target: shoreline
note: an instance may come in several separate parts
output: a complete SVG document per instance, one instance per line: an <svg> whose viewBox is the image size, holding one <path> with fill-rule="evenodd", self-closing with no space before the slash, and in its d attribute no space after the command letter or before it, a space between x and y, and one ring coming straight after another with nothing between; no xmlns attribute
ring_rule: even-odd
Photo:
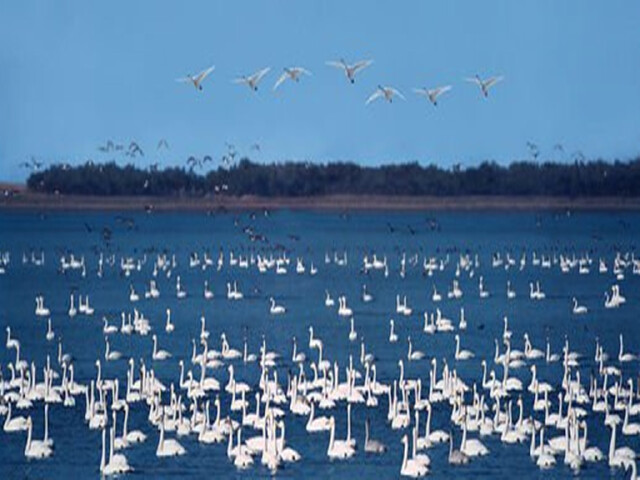
<svg viewBox="0 0 640 480"><path fill-rule="evenodd" d="M225 196L196 198L180 197L139 197L123 196L113 197L45 194L22 191L12 196L5 196L0 199L0 211L19 210L74 211L142 211L150 207L155 211L177 212L184 211L205 211L228 210L236 211L262 209L318 210L401 211L469 211L490 210L511 211L534 210L619 210L633 211L640 210L640 198L602 197L575 198L559 197L467 196L452 197L416 196L338 195L311 197L268 197L246 196L239 197Z"/></svg>

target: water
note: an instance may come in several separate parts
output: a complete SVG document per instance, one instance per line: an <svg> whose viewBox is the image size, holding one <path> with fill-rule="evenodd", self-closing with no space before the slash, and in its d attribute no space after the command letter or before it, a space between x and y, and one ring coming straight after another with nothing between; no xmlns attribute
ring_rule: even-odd
<svg viewBox="0 0 640 480"><path fill-rule="evenodd" d="M11 253L11 261L0 281L0 326L10 326L21 343L21 355L38 366L39 383L47 354L55 361L57 342L45 341L46 321L34 316L34 296L44 294L56 335L74 358L76 381L87 383L96 376L95 359L104 354L103 315L119 326L120 311L133 311L128 298L130 283L143 298L135 306L150 319L161 347L175 354L169 362L152 362L152 337L111 335L111 347L150 365L165 384L178 383L180 358L191 368L191 339L200 335L200 315L206 315L210 347L220 349L219 333L225 332L233 348L241 349L246 336L250 352L257 352L264 334L268 348L284 354L278 368L280 384L286 386L287 371L298 372L290 360L292 335L297 337L300 349L316 360L317 351L309 351L307 327L311 324L325 345L325 356L340 363L342 382L350 353L359 371L360 338L376 357L378 379L388 384L398 377L398 359L405 359L406 376L428 380L428 361L407 363L407 335L412 336L414 347L439 360L439 374L444 357L470 386L481 379L480 359L486 358L500 376L502 370L493 365L494 339L502 337L503 315L508 315L514 348L523 349L522 334L528 332L535 348L544 349L546 337L558 354L567 335L572 349L584 354L580 369L585 388L591 373L597 371L593 358L596 335L612 357L617 357L619 332L624 334L629 349L638 354L640 277L627 270L624 280L618 281L628 302L619 309L604 309L604 293L616 281L611 271L615 252L633 252L640 234L639 214L611 212L568 214L559 212L485 213L328 213L280 211L264 214L121 214L133 220L129 225L116 213L0 213L0 251ZM287 443L301 453L303 460L278 471L277 476L301 478L398 477L402 458L401 431L390 429L386 422L387 398L381 395L378 410L354 405L352 429L360 447L352 461L329 461L326 455L328 433L309 435L304 429L306 417L286 416ZM56 442L54 456L45 461L27 461L23 454L26 434L0 432L0 478L88 478L100 475L101 431L88 429L84 421L85 397L78 396L75 409L53 404L50 413L50 433ZM148 436L147 442L124 451L138 478L264 477L272 475L260 465L239 473L226 458L226 444L201 446L194 436L179 438L188 454L180 458L159 459L155 456L158 434L147 420L148 406L139 403L132 406L128 429L142 429ZM575 474L560 463L549 472L540 472L529 456L529 445L503 445L497 436L481 438L492 453L458 469L447 464L447 445L430 448L432 478L570 478ZM463 305L469 325L461 334L463 347L475 351L475 360L456 363L453 358L455 344L453 334L424 335L422 312L435 310L431 295L434 283L444 298L438 305L444 315L457 321ZM247 270L228 265L228 254L275 253L285 248L292 261L287 275L259 274L255 266ZM531 251L539 255L588 254L595 260L588 275L562 274L557 264L546 270L531 265ZM174 253L179 264L168 280L162 271L157 277L160 299L144 300L156 252ZM471 278L463 271L459 279L464 295L459 301L446 299L459 253L479 254L480 266ZM349 322L324 306L325 288L336 301L339 294L345 294L354 313L358 342L348 342ZM386 443L390 450L383 456L369 456L362 451L365 417L371 417L373 435ZM226 254L223 270L189 268L189 253L209 251L215 260L221 248ZM89 294L95 315L68 318L69 292ZM589 443L608 451L609 433L602 425L602 414L589 414ZM59 272L59 256L66 251L85 257L88 269L84 279L78 271ZM529 255L526 269L491 268L491 255L509 252L518 262L523 251ZM586 465L576 476L580 478L627 478L604 463ZM364 253L388 257L390 271L387 279L381 271L361 273ZM121 256L142 257L146 251L149 262L126 279L117 267ZM448 255L452 262L429 278L422 273L422 258ZM539 377L557 387L561 379L561 365L539 362ZM126 382L126 361L103 363L103 375ZM432 428L450 429L449 405L435 405ZM258 366L237 363L237 378L256 386L259 375ZM31 410L18 412L34 418L34 438L43 438L43 407L39 402ZM407 295L414 313L408 319L395 314L395 294ZM116 267L105 267L102 279L96 276L98 252L116 254ZM405 279L399 276L401 252L420 255L417 267L408 265ZM45 252L45 267L22 263L22 254L32 250ZM335 410L338 439L346 437L346 409L342 403ZM529 299L529 282L539 280L548 298L538 303ZM235 280L246 299L235 303L226 299L226 283ZM575 295L590 311L582 319L571 314L571 297ZM286 316L274 317L268 314L270 295L287 308ZM349 255L347 267L325 263L325 252ZM171 307L175 332L169 336L164 329L166 307ZM618 428L618 443L640 449L639 439L623 436ZM388 344L389 319L395 320L399 343ZM624 377L637 379L638 362L623 365ZM252 242L242 228L250 226L268 242ZM491 296L482 301L477 294L479 274ZM188 298L176 299L175 283L178 273ZM4 366L14 359L14 351L6 352L3 338L0 359ZM307 274L295 274L295 257L304 257ZM529 385L529 368L509 371ZM206 301L202 293L205 278L214 292L214 299ZM375 301L365 304L360 299L364 282ZM518 296L507 302L506 281L510 280ZM598 274L597 258L605 258L610 272ZM224 385L229 377L224 367L212 373ZM110 243L104 243L101 232L105 225L113 231ZM531 394L524 392L525 416L531 414ZM229 396L222 394L222 413L228 412ZM312 261L319 271L314 277L307 273ZM547 428L546 438L564 433ZM431 217L436 219L438 229L428 228ZM557 411L557 399L551 394L552 411ZM244 428L243 438L259 434ZM250 394L250 412L256 407ZM122 416L118 419L118 435L122 427Z"/></svg>

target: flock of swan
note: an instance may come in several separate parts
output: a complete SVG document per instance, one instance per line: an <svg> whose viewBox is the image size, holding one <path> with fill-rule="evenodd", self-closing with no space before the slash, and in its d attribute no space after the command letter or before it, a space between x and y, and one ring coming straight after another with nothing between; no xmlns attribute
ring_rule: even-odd
<svg viewBox="0 0 640 480"><path fill-rule="evenodd" d="M242 471L266 466L272 473L292 462L304 462L304 442L321 443L329 461L344 461L356 456L392 456L393 430L401 434L402 457L392 458L401 476L422 477L435 469L458 468L487 455L507 455L516 444L528 445L532 468L551 469L565 465L576 471L598 461L636 476L636 452L632 446L640 434L640 384L636 381L639 351L629 351L621 333L617 352L607 351L599 338L581 352L572 345L572 338L537 338L531 332L516 333L505 315L483 321L499 327L486 337L487 351L495 349L493 358L471 349L469 340L484 324L465 313L465 299L513 301L520 298L535 305L551 300L543 287L550 274L562 275L569 284L578 275L598 276L607 286L599 300L571 295L565 301L568 315L578 326L596 312L604 318L608 309L632 308L635 299L622 289L627 278L640 275L640 262L631 251L593 258L591 253L496 253L483 261L474 253L428 255L404 252L393 260L369 251L353 262L354 252L328 252L316 263L311 255L292 257L281 251L222 251L216 256L207 251L192 251L186 259L173 252L127 255L101 252L95 258L82 252L66 253L52 261L59 275L72 276L80 287L61 299L36 291L35 308L23 321L42 325L39 343L48 352L42 365L31 359L16 328L7 327L1 358L11 359L1 368L0 412L6 442L22 442L27 460L42 460L57 454L54 431L49 431L49 416L64 408L83 416L87 429L99 432L102 442L94 463L102 475L124 474L142 467L129 462L128 453L144 442L154 442L157 458L190 455L188 438L226 451L229 462ZM322 306L352 348L336 353L336 339L321 335L305 311L295 311L274 295L243 292L240 280L224 282L221 275L239 278L242 271L253 271L266 291L278 275L294 277L294 283L319 282L321 269L339 269L339 276L355 275L362 284L359 296L348 298L338 283L317 289L322 294L308 300ZM217 300L234 305L254 301L265 319L263 330L276 328L281 339L288 336L282 319L294 317L308 330L308 339L287 337L291 350L273 350L258 330L236 339L225 333L225 322L192 311L192 318L174 318L175 304L197 298L207 302ZM104 339L104 347L94 359L94 374L82 379L75 375L74 345L64 344L57 328L73 328L81 321ZM84 282L117 282L123 301L118 315L107 314L109 305L92 304ZM378 376L378 358L365 341L381 330L396 368L390 376ZM529 290L516 291L511 282L489 288L486 278L493 271L507 271L512 279L520 275L530 279ZM357 320L372 305L386 310L388 320L363 327ZM381 299L371 286L373 278L395 283L396 298ZM195 324L198 331L178 349L169 349L171 337ZM416 273L423 289L420 297L402 292L404 279ZM45 254L23 253L22 266L46 268ZM293 445L285 434L294 422L302 422L307 436ZM9 252L2 252L2 277L10 279L15 265ZM609 443L594 442L587 432L606 429ZM440 358L432 353L435 337L449 351ZM353 431L352 415L366 417L363 431ZM146 422L130 425L130 411L143 412ZM138 337L144 351L135 350L123 339ZM371 419L387 422L385 432L373 431ZM158 305L165 314L151 318L144 312ZM446 463L431 461L438 449L446 453ZM345 74L352 80L359 69L345 64ZM204 273L207 279L196 287L188 280ZM43 425L34 423L34 411L43 411ZM257 382L241 376L249 370L256 373ZM409 335L409 324L422 333ZM107 364L115 374L108 376L103 369ZM260 76L242 80L258 84ZM197 87L206 75L193 79ZM453 280L443 282L445 271ZM630 344L638 349L637 337Z"/></svg>
<svg viewBox="0 0 640 480"><path fill-rule="evenodd" d="M343 72L349 83L354 84L357 75L372 64L373 60L367 59L349 63L343 59L326 61L326 65L333 67ZM278 77L273 87L274 92L287 81L297 83L305 76L310 76L312 72L301 66L284 67L282 72ZM253 73L234 78L233 83L247 86L252 92L257 92L259 85L265 76L271 71L271 67L265 67ZM378 85L376 89L367 99L365 103L367 105L379 98L392 104L394 98L405 99L404 95L397 89L392 86ZM445 86L413 88L414 93L427 99L433 106L437 106L439 97L452 89L452 85L443 85ZM489 90L505 78L501 76L492 76L484 79L478 75L464 79L466 81L475 84L484 98L489 97ZM199 91L203 90L203 82L215 71L215 66L211 66L195 74L190 74L175 80L178 82L191 84Z"/></svg>

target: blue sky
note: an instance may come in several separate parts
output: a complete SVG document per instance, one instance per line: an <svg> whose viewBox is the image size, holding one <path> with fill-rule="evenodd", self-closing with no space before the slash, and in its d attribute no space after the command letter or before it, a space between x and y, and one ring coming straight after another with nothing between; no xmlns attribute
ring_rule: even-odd
<svg viewBox="0 0 640 480"><path fill-rule="evenodd" d="M183 163L189 154L222 156L227 141L259 161L306 160L316 161L351 160L364 164L412 161L470 165L489 158L503 163L528 157L526 141L538 143L544 157L570 161L571 153L580 150L588 157L629 158L640 152L640 2L626 1L377 1L201 1L179 2L149 1L32 1L0 2L0 180L22 180L28 173L17 165L32 155L46 161L116 160L124 164L125 157L100 154L96 148L110 139L126 143L135 138L147 153L134 161L142 166L158 159L163 165ZM372 58L375 62L351 85L324 61L341 57L351 60ZM296 85L286 83L275 95L270 89L284 66L303 65L314 74ZM273 68L257 94L231 82L234 77L269 65ZM407 102L363 104L378 84L391 84L403 92ZM486 100L463 78L477 74L484 76L499 74L506 76ZM450 84L454 87L435 108L411 92L413 87ZM217 67L200 92L174 79L212 64ZM160 138L167 138L172 150L158 154L155 147ZM552 150L556 143L564 144L566 155ZM263 147L259 153L248 151L255 141Z"/></svg>

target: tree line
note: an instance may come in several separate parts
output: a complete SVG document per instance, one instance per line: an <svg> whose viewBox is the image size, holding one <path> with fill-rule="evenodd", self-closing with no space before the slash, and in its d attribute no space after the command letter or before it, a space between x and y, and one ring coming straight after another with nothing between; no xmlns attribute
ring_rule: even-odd
<svg viewBox="0 0 640 480"><path fill-rule="evenodd" d="M194 197L219 194L239 196L244 195L295 197L340 194L367 195L451 196L468 195L597 197L602 196L631 197L640 196L640 158L629 161L577 161L570 163L519 161L506 166L491 162L484 162L477 166L444 168L433 164L423 167L418 162L370 167L347 162L321 164L292 162L260 164L245 158L228 168L221 166L206 173L197 173L193 170L180 167L171 167L163 169L145 169L130 164L122 166L112 162L103 164L87 163L78 166L52 165L29 176L27 186L32 191L49 193L112 196L185 196Z"/></svg>

